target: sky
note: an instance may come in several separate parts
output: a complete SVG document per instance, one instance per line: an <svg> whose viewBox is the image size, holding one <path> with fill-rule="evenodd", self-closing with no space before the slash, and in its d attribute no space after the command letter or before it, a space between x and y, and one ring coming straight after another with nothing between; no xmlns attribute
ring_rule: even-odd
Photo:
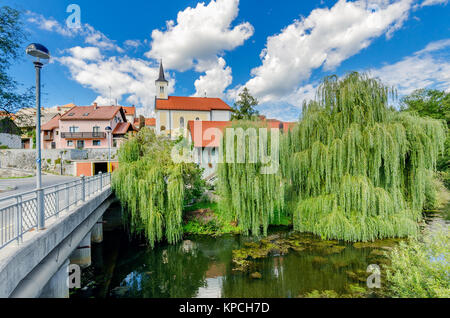
<svg viewBox="0 0 450 318"><path fill-rule="evenodd" d="M139 114L154 116L155 83L161 58L169 81L169 95L179 96L220 97L232 106L244 86L259 100L258 110L267 117L290 121L299 119L303 102L314 98L316 89L324 77L334 74L342 76L351 71L367 72L396 88L400 97L420 88L433 88L450 91L450 6L447 0L361 0L317 1L265 0L207 0L202 2L191 0L152 1L89 0L1 0L0 5L9 5L21 11L23 23L28 35L28 41L44 44L51 51L52 59L42 70L43 104L48 107L73 103L77 105L90 105L94 102L103 105L119 104L125 106L136 105ZM25 55L10 70L11 75L26 87L34 85L34 70L30 61Z"/></svg>

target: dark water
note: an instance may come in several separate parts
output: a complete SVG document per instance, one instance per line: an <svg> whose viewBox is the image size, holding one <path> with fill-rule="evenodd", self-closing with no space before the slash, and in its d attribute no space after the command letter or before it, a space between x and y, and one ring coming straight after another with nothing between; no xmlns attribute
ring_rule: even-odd
<svg viewBox="0 0 450 318"><path fill-rule="evenodd" d="M299 297L313 291L333 290L338 294L349 294L354 286L366 287L366 278L370 275L366 271L369 264L377 264L383 261L381 244L375 247L356 247L351 244L337 243L341 247L338 252L332 252L322 245L323 241L308 234L296 235L299 240L306 239L311 243L306 243L307 249L298 252L291 250L285 255L273 253L268 257L253 261L248 273L233 271L232 251L247 246L251 239L240 236L225 236L214 238L206 236L196 236L184 237L185 241L173 246L162 244L152 250L140 241L130 239L120 224L120 207L114 207L105 216L106 222L103 243L92 246L92 266L83 271L82 283L84 288L72 293L71 297L132 297L137 298L188 297ZM288 230L272 229L271 234L283 238L293 237ZM251 278L250 274L256 272L262 275L259 279Z"/></svg>

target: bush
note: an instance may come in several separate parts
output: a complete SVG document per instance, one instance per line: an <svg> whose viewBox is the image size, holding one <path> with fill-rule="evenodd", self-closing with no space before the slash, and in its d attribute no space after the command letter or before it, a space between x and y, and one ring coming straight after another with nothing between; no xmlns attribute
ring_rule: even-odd
<svg viewBox="0 0 450 318"><path fill-rule="evenodd" d="M388 256L391 262L387 269L387 277L389 293L391 297L412 298L446 298L450 297L450 253L449 249L450 243L450 234L447 227L442 227L437 230L425 234L423 241L413 240L406 242L401 242L399 246L393 249Z"/></svg>

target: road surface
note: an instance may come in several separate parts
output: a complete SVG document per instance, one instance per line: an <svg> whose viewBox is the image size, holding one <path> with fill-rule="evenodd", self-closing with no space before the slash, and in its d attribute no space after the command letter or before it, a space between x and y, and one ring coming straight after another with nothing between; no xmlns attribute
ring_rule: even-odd
<svg viewBox="0 0 450 318"><path fill-rule="evenodd" d="M6 179L0 180L0 188L16 187L16 190L7 191L0 193L0 198L3 198L22 193L34 190L36 187L36 177L29 177L31 178L11 179ZM66 176L48 175L42 175L42 186L43 188L54 185L75 180L79 177Z"/></svg>

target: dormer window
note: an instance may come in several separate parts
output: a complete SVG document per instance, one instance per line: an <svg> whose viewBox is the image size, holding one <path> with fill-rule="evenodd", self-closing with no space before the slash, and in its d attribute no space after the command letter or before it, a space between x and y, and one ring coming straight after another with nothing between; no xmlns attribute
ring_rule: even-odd
<svg viewBox="0 0 450 318"><path fill-rule="evenodd" d="M89 116L89 113L84 113L83 116L85 117Z"/></svg>
<svg viewBox="0 0 450 318"><path fill-rule="evenodd" d="M75 115L75 113L70 113L67 115L71 117Z"/></svg>

